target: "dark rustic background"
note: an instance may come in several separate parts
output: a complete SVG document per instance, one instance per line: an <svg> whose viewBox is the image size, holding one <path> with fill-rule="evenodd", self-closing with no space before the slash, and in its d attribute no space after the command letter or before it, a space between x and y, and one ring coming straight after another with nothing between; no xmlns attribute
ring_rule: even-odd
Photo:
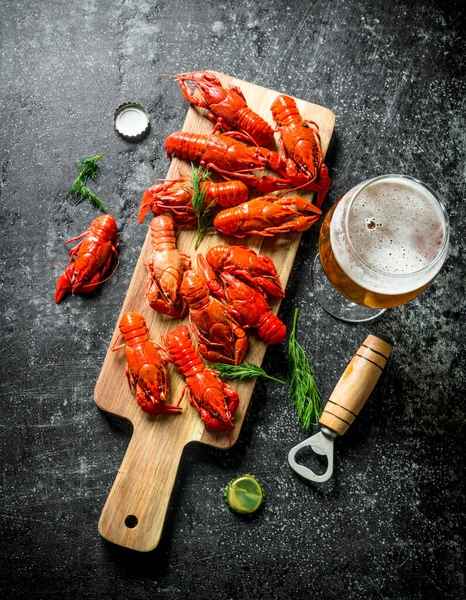
<svg viewBox="0 0 466 600"><path fill-rule="evenodd" d="M79 2L3 0L0 24L1 76L0 91L1 235L1 431L2 489L0 578L3 598L226 599L261 598L370 599L464 598L464 513L465 263L465 3L458 1L252 1L84 0ZM300 429L285 385L258 382L238 443L225 453L197 445L187 447L181 463L161 543L152 553L140 554L108 544L98 535L97 522L132 433L127 424L98 410L92 394L147 228L127 219L137 210L143 190L168 171L163 147L166 135L181 128L187 108L176 84L160 74L211 68L332 109L337 123L327 159L333 182L324 210L357 181L388 172L407 173L422 179L440 194L452 219L451 254L437 280L422 297L370 324L354 325L338 322L321 310L314 300L308 277L317 246L317 227L304 234L280 315L289 327L295 306L301 309L299 337L314 366L324 401L368 332L392 342L396 349L380 382L357 422L337 443L334 479L322 485L305 484L287 465L287 451L309 434ZM83 232L98 212L87 203L75 206L66 193L76 174L76 159L106 151L93 190L102 197L121 227L121 263L117 274L91 297L69 297L58 306L53 303L54 286L60 269L54 262L67 260L63 241ZM263 510L252 519L240 518L227 509L221 495L230 478L250 471L260 478L268 495ZM152 130L143 143L129 144L113 131L112 112L122 101L139 100L150 112ZM284 377L285 347L269 347L264 365L267 370Z"/></svg>

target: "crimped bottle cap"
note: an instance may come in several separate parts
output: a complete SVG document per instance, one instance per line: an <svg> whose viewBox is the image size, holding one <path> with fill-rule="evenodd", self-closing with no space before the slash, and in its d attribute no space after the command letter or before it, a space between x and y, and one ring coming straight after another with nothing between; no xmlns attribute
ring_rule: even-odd
<svg viewBox="0 0 466 600"><path fill-rule="evenodd" d="M250 474L246 474L242 476L232 479L225 488L224 493L225 500L230 509L241 514L250 514L258 510L262 504L265 496L263 488L257 478Z"/></svg>
<svg viewBox="0 0 466 600"><path fill-rule="evenodd" d="M149 116L145 108L139 104L134 102L127 102L120 105L115 111L113 116L114 120L114 127L121 137L127 141L134 142L142 140L147 134L150 127Z"/></svg>

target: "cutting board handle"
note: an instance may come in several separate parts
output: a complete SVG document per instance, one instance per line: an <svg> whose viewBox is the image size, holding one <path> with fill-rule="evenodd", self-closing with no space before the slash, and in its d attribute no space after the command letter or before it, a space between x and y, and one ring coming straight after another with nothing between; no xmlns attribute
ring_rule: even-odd
<svg viewBox="0 0 466 600"><path fill-rule="evenodd" d="M383 371L392 350L392 346L375 336L369 335L354 356L337 384L326 404L320 420L320 424L338 435L343 435L359 413L370 395Z"/></svg>
<svg viewBox="0 0 466 600"><path fill-rule="evenodd" d="M99 520L99 532L107 541L135 550L145 552L154 549L159 542L172 490L186 440L175 439L169 444L161 444L161 439L168 440L173 423L169 421L179 416L148 417L143 411L134 426L134 431L125 455Z"/></svg>

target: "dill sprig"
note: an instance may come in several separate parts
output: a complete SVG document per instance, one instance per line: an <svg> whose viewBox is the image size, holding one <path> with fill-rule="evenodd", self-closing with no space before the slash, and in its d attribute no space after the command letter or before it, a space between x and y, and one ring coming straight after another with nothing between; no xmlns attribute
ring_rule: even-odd
<svg viewBox="0 0 466 600"><path fill-rule="evenodd" d="M304 350L300 344L296 341L296 331L299 309L296 308L294 314L293 325L289 340L287 355L289 371L289 389L298 415L298 419L303 428L307 430L313 425L317 425L322 412L322 403L319 390L316 383L314 371L307 358Z"/></svg>
<svg viewBox="0 0 466 600"><path fill-rule="evenodd" d="M103 212L108 213L103 203L98 196L87 187L87 181L89 178L95 181L97 174L98 161L106 153L103 153L96 156L85 159L80 159L78 163L82 165L75 180L72 185L68 193L69 196L74 196L75 204L78 204L85 200L89 200L94 206Z"/></svg>
<svg viewBox="0 0 466 600"><path fill-rule="evenodd" d="M80 171L80 174L83 180L83 181L87 181L88 177L95 181L97 174L98 161L103 157L105 153L98 154L99 155L85 159L80 159L79 162L83 165Z"/></svg>
<svg viewBox="0 0 466 600"><path fill-rule="evenodd" d="M284 384L285 382L279 379L269 375L260 367L258 365L251 363L245 363L238 365L232 365L217 363L212 365L213 370L218 371L223 379L237 379L241 380L256 377L261 377L275 381Z"/></svg>
<svg viewBox="0 0 466 600"><path fill-rule="evenodd" d="M197 227L197 236L194 248L197 249L201 241L206 233L213 229L213 221L212 208L215 203L214 199L208 206L204 208L206 191L200 188L200 184L206 180L210 174L208 171L204 171L201 167L197 168L192 165L192 178L191 183L193 188L192 203L193 209L197 217L198 222Z"/></svg>

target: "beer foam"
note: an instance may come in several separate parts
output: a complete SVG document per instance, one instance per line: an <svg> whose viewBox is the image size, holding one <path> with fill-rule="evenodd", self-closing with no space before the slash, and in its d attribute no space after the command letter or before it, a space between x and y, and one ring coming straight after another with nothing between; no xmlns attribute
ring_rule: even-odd
<svg viewBox="0 0 466 600"><path fill-rule="evenodd" d="M383 182L378 182L363 189L353 202L348 221L348 230L353 247L360 257L368 266L390 274L407 274L416 272L433 262L441 249L444 237L444 228L443 217L437 202L423 190L413 184L402 183L395 180Z"/></svg>
<svg viewBox="0 0 466 600"><path fill-rule="evenodd" d="M422 286L432 279L443 263L436 265L433 273L429 267L443 250L446 233L445 221L441 206L430 192L415 180L387 177L357 189L347 221L350 244L343 232L344 209L354 194L346 195L335 211L331 229L332 246L336 258L342 269L357 283L367 289L388 294L400 293ZM359 259L355 258L348 246L352 246Z"/></svg>

